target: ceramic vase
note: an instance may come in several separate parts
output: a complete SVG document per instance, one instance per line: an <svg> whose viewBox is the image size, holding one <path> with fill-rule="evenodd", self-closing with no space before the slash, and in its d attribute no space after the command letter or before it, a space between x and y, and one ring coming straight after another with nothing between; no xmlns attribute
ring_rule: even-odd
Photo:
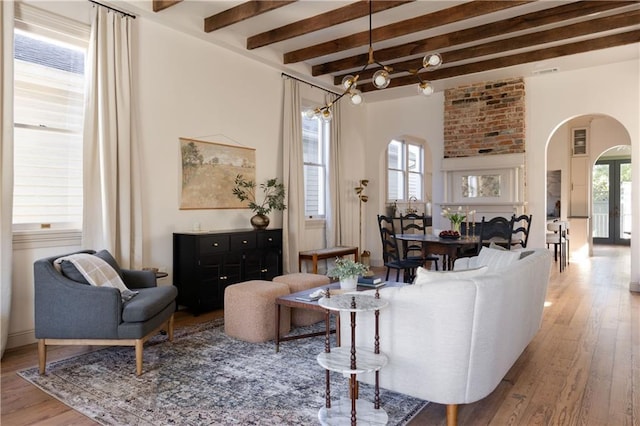
<svg viewBox="0 0 640 426"><path fill-rule="evenodd" d="M259 230L264 229L268 226L270 221L268 216L259 214L255 214L257 215L252 216L250 220L251 224L252 225L254 229Z"/></svg>
<svg viewBox="0 0 640 426"><path fill-rule="evenodd" d="M340 286L342 290L356 290L357 284L357 276L353 276L349 277L345 277L340 279Z"/></svg>

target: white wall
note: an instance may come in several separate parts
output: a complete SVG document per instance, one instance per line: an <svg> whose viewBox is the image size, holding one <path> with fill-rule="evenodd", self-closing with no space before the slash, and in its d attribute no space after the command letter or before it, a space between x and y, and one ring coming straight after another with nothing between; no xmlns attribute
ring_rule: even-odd
<svg viewBox="0 0 640 426"><path fill-rule="evenodd" d="M281 125L282 79L278 72L200 40L166 28L148 20L138 18L136 25L138 32L135 59L135 96L138 101L138 126L141 143L144 173L145 239L145 260L147 264L165 268L171 273L172 249L172 233L191 229L194 222L198 222L204 230L238 229L249 228L250 210L179 210L180 196L180 160L179 137L189 137L206 141L240 145L256 149L256 176L258 183L270 177L282 178L282 143L280 129ZM281 226L281 212L275 212L270 215L273 228Z"/></svg>

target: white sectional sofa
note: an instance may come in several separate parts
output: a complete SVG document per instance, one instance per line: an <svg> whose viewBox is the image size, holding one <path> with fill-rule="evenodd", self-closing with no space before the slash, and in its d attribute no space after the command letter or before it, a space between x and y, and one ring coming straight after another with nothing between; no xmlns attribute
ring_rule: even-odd
<svg viewBox="0 0 640 426"><path fill-rule="evenodd" d="M426 400L447 405L448 424L457 424L457 405L478 401L493 391L538 331L541 323L552 258L546 249L534 249L521 252L507 251L502 254L484 247L478 257L458 259L455 270L450 272L421 272L412 286L380 288L380 297L389 300L389 306L380 312L380 350L389 356L389 363L380 370L380 387ZM358 313L356 330L356 344L372 348L374 331L373 313ZM350 322L347 317L341 317L341 336L350 336ZM374 383L374 373L357 376L360 381ZM466 268L477 268L470 271L458 271Z"/></svg>

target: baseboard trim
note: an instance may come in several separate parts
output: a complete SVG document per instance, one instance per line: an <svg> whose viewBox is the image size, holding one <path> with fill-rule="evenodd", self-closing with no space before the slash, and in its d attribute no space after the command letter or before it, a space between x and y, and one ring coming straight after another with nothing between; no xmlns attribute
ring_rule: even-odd
<svg viewBox="0 0 640 426"><path fill-rule="evenodd" d="M8 335L7 340L7 349L14 348L18 347L32 344L37 343L37 339L35 337L35 330L31 329L33 330L29 330L17 333L12 333Z"/></svg>

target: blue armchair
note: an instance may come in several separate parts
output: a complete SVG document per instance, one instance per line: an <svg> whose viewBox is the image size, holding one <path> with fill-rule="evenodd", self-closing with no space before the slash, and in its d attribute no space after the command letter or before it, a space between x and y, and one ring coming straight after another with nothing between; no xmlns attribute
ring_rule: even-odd
<svg viewBox="0 0 640 426"><path fill-rule="evenodd" d="M143 345L149 338L163 329L167 331L169 341L173 341L173 316L176 306L177 289L173 286L157 286L155 274L151 271L143 271L120 269L116 262L106 250L96 253L93 249L80 252L93 254L106 260L118 273L127 287L139 293L130 300L123 302L118 288L92 286L69 274L59 271L54 265L55 260L66 255L51 257L37 260L34 264L35 308L35 335L38 340L39 373L44 375L46 367L46 345L105 345L134 346L136 354L136 374L141 376L143 361Z"/></svg>

